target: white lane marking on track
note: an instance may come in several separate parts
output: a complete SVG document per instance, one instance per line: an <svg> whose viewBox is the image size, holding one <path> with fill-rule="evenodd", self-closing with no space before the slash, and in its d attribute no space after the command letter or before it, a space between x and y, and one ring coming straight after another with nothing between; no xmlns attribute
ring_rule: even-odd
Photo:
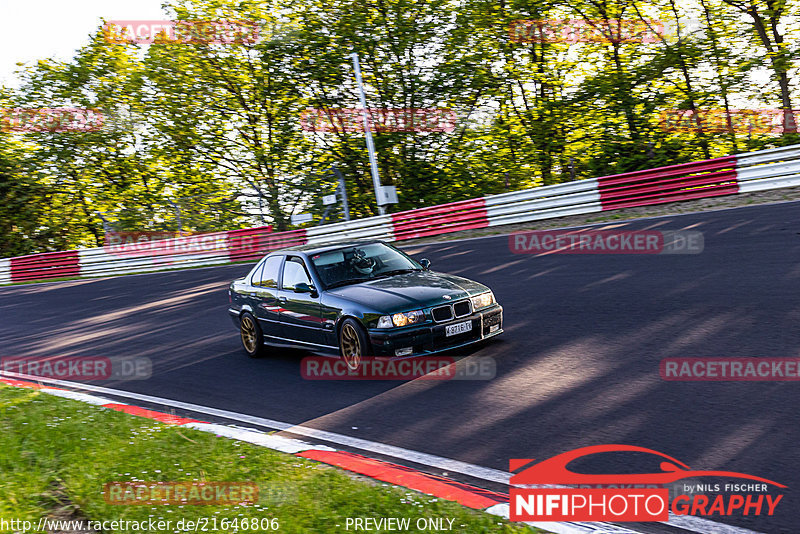
<svg viewBox="0 0 800 534"><path fill-rule="evenodd" d="M299 440L272 435L261 432L230 427L223 425L208 423L188 423L179 426L217 434L221 436L262 446L285 453L294 454L312 449L317 450L335 451L335 449L325 446L316 446Z"/></svg>
<svg viewBox="0 0 800 534"><path fill-rule="evenodd" d="M537 528L546 530L555 534L639 534L639 531L632 530L621 526L606 523L562 522L524 522L527 524ZM486 509L486 512L508 519L509 517L509 504L501 503Z"/></svg>
<svg viewBox="0 0 800 534"><path fill-rule="evenodd" d="M335 433L230 411L208 407L180 401L97 386L7 372L0 372L0 376L48 383L132 399L253 424L301 435L409 461L418 464L441 469L448 472L455 472L484 480L508 485L511 474L498 470L474 465L456 460ZM762 534L755 531L728 525L695 516L675 516L670 513L670 525L701 534ZM625 532L617 530L625 527L603 523L558 523L550 522L548 526L541 527L551 531L557 525L576 525L584 530L564 531L564 534L577 534L590 533L595 534Z"/></svg>
<svg viewBox="0 0 800 534"><path fill-rule="evenodd" d="M670 512L670 517L669 524L681 528L704 534L762 534L762 533L739 527L732 526L693 516L679 516L675 515Z"/></svg>
<svg viewBox="0 0 800 534"><path fill-rule="evenodd" d="M556 534L584 534L588 533L595 534L624 534L638 532L619 525L605 523L565 522L526 522L526 524L542 529L548 530ZM763 534L751 530L719 523L706 519L693 516L678 516L670 512L668 525L703 534ZM509 519L509 504L501 503L488 508L486 512Z"/></svg>
<svg viewBox="0 0 800 534"><path fill-rule="evenodd" d="M50 388L41 388L39 391L52 395L95 405L102 405L114 403L112 400L73 391L52 389Z"/></svg>

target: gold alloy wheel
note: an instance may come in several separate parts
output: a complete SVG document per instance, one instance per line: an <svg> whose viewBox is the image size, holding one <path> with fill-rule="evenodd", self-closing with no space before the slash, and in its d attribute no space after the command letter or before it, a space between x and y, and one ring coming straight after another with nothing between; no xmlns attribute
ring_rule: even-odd
<svg viewBox="0 0 800 534"><path fill-rule="evenodd" d="M257 344L257 339L255 325L250 316L244 316L241 320L241 328L240 328L243 345L248 353L252 354L256 352Z"/></svg>
<svg viewBox="0 0 800 534"><path fill-rule="evenodd" d="M358 334L353 326L349 323L342 326L341 341L341 348L343 357L349 369L355 370L359 368L361 360L361 345Z"/></svg>

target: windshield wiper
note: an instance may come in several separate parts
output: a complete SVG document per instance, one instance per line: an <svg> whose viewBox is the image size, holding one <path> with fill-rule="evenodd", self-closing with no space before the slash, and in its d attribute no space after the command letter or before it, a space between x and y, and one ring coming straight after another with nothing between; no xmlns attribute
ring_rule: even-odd
<svg viewBox="0 0 800 534"><path fill-rule="evenodd" d="M421 269L408 268L404 269L398 269L382 272L371 278L348 279L335 282L326 286L330 289L346 285L357 283L366 282L396 275L419 271Z"/></svg>
<svg viewBox="0 0 800 534"><path fill-rule="evenodd" d="M328 290L333 288L351 284L365 282L371 279L365 278L360 278L358 279L351 279L341 280L328 285Z"/></svg>
<svg viewBox="0 0 800 534"><path fill-rule="evenodd" d="M376 278L381 277L388 277L393 276L399 274L404 274L417 271L420 269L409 268L404 269L398 269L382 272L377 275Z"/></svg>

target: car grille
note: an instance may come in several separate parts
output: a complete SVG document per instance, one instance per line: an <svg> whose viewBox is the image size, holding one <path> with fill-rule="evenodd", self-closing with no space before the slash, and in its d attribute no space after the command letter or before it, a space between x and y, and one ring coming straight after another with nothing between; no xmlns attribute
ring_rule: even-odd
<svg viewBox="0 0 800 534"><path fill-rule="evenodd" d="M432 309L432 316L435 322L443 322L448 321L454 318L458 318L470 315L472 311L469 300L463 300L450 305L440 306Z"/></svg>
<svg viewBox="0 0 800 534"><path fill-rule="evenodd" d="M470 315L471 311L470 305L469 301L463 300L465 301L460 301L453 304L453 307L456 317L461 317L465 316Z"/></svg>
<svg viewBox="0 0 800 534"><path fill-rule="evenodd" d="M437 307L432 309L432 315L433 319L437 322L441 322L449 320L453 318L453 312L450 305Z"/></svg>

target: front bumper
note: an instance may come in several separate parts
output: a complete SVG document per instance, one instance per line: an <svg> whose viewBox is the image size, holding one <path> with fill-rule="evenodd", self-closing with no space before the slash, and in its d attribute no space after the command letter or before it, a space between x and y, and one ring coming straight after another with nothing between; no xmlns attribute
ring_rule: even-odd
<svg viewBox="0 0 800 534"><path fill-rule="evenodd" d="M427 355L475 343L502 333L503 307L496 304L490 307L467 316L441 323L429 323L413 327L406 327L394 329L370 329L368 333L371 343L374 356L384 356L395 357L395 350L411 348L413 352L402 357ZM470 321L473 327L470 331L449 336L446 335L446 326L460 323Z"/></svg>

